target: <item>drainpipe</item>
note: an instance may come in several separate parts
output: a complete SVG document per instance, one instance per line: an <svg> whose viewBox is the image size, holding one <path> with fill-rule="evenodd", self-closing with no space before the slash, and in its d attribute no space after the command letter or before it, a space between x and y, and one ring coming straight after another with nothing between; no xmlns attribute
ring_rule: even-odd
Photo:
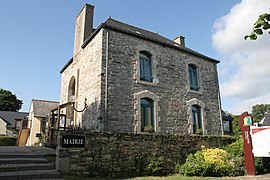
<svg viewBox="0 0 270 180"><path fill-rule="evenodd" d="M106 50L105 59L106 63L105 67L106 65L105 72L105 107L104 122L104 131L107 131L107 127L108 115L108 109L107 111L108 101L107 103L108 99L108 51L109 39L108 41L109 35L109 31L107 28L106 37Z"/></svg>
<svg viewBox="0 0 270 180"><path fill-rule="evenodd" d="M222 116L221 101L220 91L219 86L218 74L217 67L217 63L215 66L217 80L218 88L218 97L219 111L220 115L221 129L222 135L224 135L223 125Z"/></svg>

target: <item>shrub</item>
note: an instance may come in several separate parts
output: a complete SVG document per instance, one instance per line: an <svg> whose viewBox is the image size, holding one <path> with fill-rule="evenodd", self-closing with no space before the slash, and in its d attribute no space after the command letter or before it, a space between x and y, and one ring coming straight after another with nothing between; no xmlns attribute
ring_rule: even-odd
<svg viewBox="0 0 270 180"><path fill-rule="evenodd" d="M180 167L179 172L180 173L184 175L193 176L223 176L227 175L231 168L231 166L228 160L228 154L225 150L217 148L206 148L202 145L202 150L198 151L194 154L190 154L187 158L185 163Z"/></svg>
<svg viewBox="0 0 270 180"><path fill-rule="evenodd" d="M16 144L17 138L16 137L12 137L0 136L0 146L15 146Z"/></svg>
<svg viewBox="0 0 270 180"><path fill-rule="evenodd" d="M243 140L242 136L238 136L237 138L236 136L236 140L235 142L228 145L223 148L228 152L229 156L229 160L231 165L231 170L228 176L240 176L245 174L246 172L244 162L244 151Z"/></svg>
<svg viewBox="0 0 270 180"><path fill-rule="evenodd" d="M166 174L165 163L165 158L164 160L163 156L158 157L154 155L149 158L149 163L146 167L148 174L148 175L152 175L157 176L164 175Z"/></svg>

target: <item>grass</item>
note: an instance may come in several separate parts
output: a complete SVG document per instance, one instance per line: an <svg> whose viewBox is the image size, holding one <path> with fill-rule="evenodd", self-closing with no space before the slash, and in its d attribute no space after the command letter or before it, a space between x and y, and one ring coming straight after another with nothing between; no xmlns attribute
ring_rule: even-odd
<svg viewBox="0 0 270 180"><path fill-rule="evenodd" d="M89 178L83 178L76 176L65 175L64 178L66 180L202 180L214 180L218 179L219 180L224 180L229 178L208 177L188 177L180 175L162 176L161 177L157 176L140 177L130 178L99 178L95 177Z"/></svg>

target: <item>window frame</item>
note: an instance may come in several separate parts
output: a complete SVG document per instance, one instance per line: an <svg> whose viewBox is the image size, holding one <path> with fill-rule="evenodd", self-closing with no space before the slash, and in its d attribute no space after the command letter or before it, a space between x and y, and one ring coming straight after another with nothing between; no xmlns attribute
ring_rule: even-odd
<svg viewBox="0 0 270 180"><path fill-rule="evenodd" d="M136 46L136 53L134 59L135 62L133 68L134 72L133 77L135 83L149 86L157 86L159 82L159 80L157 77L157 65L158 63L156 59L157 53L151 48L147 45L143 44ZM151 76L150 78L148 77L141 76L141 54L148 56L150 57L151 63L150 71L149 71Z"/></svg>
<svg viewBox="0 0 270 180"><path fill-rule="evenodd" d="M160 119L159 114L160 108L158 104L159 102L159 97L151 92L147 90L146 90L134 94L134 120L133 125L134 133L149 133L147 132L142 131L142 121L141 99L147 99L152 101L152 124L154 125L153 128L154 132L152 133L158 133L161 131L159 125Z"/></svg>
<svg viewBox="0 0 270 180"><path fill-rule="evenodd" d="M187 113L189 118L188 119L188 133L193 134L207 134L207 121L205 119L205 104L203 102L196 98L194 98L187 101L188 110L187 108ZM201 126L201 131L200 129L197 133L196 130L194 129L193 118L194 120L193 116L192 107L200 107Z"/></svg>
<svg viewBox="0 0 270 180"><path fill-rule="evenodd" d="M189 84L189 89L193 91L200 91L200 85L198 73L198 67L196 65L192 64L188 64L188 68Z"/></svg>
<svg viewBox="0 0 270 180"><path fill-rule="evenodd" d="M153 82L152 65L151 55L147 52L143 51L141 51L139 56L140 70L140 80L143 81L149 82Z"/></svg>
<svg viewBox="0 0 270 180"><path fill-rule="evenodd" d="M197 105L192 105L191 108L193 127L193 132L194 134L199 133L197 132L201 129L202 131L202 124L201 107Z"/></svg>
<svg viewBox="0 0 270 180"><path fill-rule="evenodd" d="M154 101L152 99L148 98L142 98L140 99L141 113L141 132L144 132L146 126L147 127L148 125L152 126L153 129L155 129L154 116ZM147 115L147 109L150 108L150 119L151 120L147 119L146 113ZM144 101L147 103L142 103ZM150 120L150 125L149 123Z"/></svg>

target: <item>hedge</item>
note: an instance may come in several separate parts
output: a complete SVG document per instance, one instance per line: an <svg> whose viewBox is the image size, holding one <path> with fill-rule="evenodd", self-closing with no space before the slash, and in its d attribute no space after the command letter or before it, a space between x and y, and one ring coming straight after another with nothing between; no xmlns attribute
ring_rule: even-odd
<svg viewBox="0 0 270 180"><path fill-rule="evenodd" d="M17 139L18 138L14 137L0 136L0 146L15 146L16 144Z"/></svg>

